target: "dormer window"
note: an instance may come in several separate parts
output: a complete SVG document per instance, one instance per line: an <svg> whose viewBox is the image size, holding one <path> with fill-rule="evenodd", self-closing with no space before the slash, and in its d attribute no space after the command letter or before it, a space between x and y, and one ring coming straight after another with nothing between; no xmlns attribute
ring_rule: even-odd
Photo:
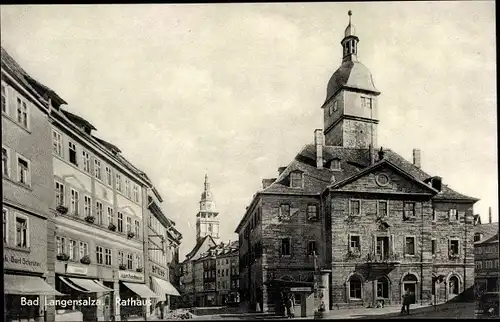
<svg viewBox="0 0 500 322"><path fill-rule="evenodd" d="M303 186L303 173L299 171L295 171L290 173L290 187L295 188L302 188Z"/></svg>
<svg viewBox="0 0 500 322"><path fill-rule="evenodd" d="M333 170L341 170L341 168L340 159L336 158L338 159L333 159L331 162L331 164L330 169Z"/></svg>

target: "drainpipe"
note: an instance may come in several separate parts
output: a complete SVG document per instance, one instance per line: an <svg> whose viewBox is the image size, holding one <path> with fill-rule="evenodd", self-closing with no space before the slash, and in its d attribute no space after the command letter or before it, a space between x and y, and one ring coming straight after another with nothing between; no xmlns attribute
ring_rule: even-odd
<svg viewBox="0 0 500 322"><path fill-rule="evenodd" d="M424 278L423 269L424 261L423 257L424 233L423 235L424 229L424 214L423 210L424 206L424 202L421 202L421 252L421 260L420 271L421 269L420 280L420 304L422 304L423 298L423 290Z"/></svg>

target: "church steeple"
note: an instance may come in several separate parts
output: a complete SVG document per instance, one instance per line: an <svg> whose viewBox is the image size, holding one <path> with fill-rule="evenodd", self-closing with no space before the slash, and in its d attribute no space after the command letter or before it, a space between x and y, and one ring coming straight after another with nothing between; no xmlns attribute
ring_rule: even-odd
<svg viewBox="0 0 500 322"><path fill-rule="evenodd" d="M359 39L355 34L355 30L354 26L351 21L352 11L350 10L348 11L349 19L349 23L345 30L344 34L345 36L341 42L343 49L343 56L342 62L351 61L357 61L357 46Z"/></svg>
<svg viewBox="0 0 500 322"><path fill-rule="evenodd" d="M215 239L219 239L219 221L217 217L218 213L216 210L215 204L213 196L208 178L208 174L205 174L204 189L201 195L199 212L196 216L196 232L197 240L206 236L211 235Z"/></svg>

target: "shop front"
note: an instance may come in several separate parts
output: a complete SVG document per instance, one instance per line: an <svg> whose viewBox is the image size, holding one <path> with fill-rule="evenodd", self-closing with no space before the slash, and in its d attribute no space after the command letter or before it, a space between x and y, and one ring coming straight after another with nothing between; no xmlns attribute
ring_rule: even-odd
<svg viewBox="0 0 500 322"><path fill-rule="evenodd" d="M159 318L163 319L164 317L170 310L171 297L174 296L179 297L180 295L179 291L168 281L151 275L151 282L152 288L158 296L157 300L158 304L155 309L155 313Z"/></svg>
<svg viewBox="0 0 500 322"><path fill-rule="evenodd" d="M111 301L114 289L110 287L107 281L108 286L104 285L103 278L98 277L96 266L89 266L72 263L57 262L56 265L56 289L66 295L56 296L55 307L56 305L56 321L90 321L109 320L113 314L112 309Z"/></svg>
<svg viewBox="0 0 500 322"><path fill-rule="evenodd" d="M144 273L129 271L123 271L121 270L117 272L119 283L119 301L116 303L119 307L121 320L130 320L145 319L149 316L148 307L150 307L152 303L152 299L158 298L158 295L153 292L144 282Z"/></svg>
<svg viewBox="0 0 500 322"><path fill-rule="evenodd" d="M28 237L20 232L17 237L18 243L11 243L14 239L7 239L7 243L4 242L4 293L5 321L47 321L47 307L45 303L46 296L50 298L56 295L62 295L49 284L47 277L47 256L46 245L30 245ZM25 239L26 243L18 242Z"/></svg>

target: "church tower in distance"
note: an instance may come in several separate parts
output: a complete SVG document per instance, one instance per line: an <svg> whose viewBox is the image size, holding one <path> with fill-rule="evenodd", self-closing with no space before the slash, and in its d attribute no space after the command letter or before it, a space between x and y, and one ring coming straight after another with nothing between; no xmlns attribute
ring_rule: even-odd
<svg viewBox="0 0 500 322"><path fill-rule="evenodd" d="M201 195L200 205L200 209L196 216L196 235L197 241L209 235L216 241L218 240L219 236L219 223L218 214L219 214L216 210L215 203L213 199L213 195L210 189L210 184L208 180L208 174L205 174L204 190Z"/></svg>

